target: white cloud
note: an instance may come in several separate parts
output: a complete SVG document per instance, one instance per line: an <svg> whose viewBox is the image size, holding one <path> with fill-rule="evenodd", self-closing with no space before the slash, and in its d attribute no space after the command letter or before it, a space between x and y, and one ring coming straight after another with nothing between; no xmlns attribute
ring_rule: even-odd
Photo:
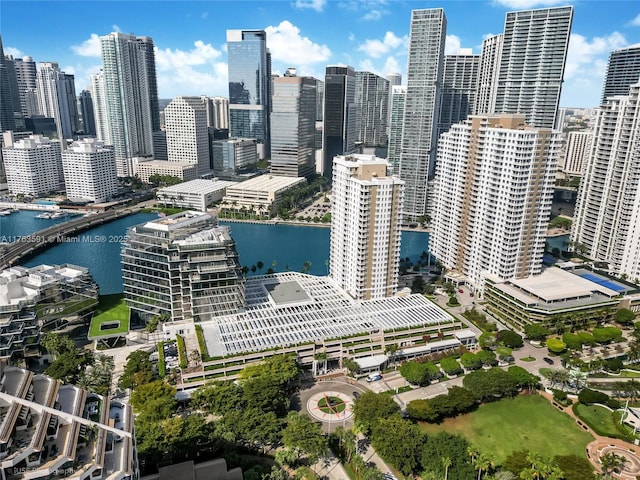
<svg viewBox="0 0 640 480"><path fill-rule="evenodd" d="M71 48L75 54L82 56L89 57L101 57L101 50L99 36L93 32L90 36L90 38L84 41L79 45L75 45L71 46Z"/></svg>
<svg viewBox="0 0 640 480"><path fill-rule="evenodd" d="M606 36L589 38L576 33L571 34L562 90L561 105L580 107L597 106L600 100L603 81L609 54L613 50L625 46L627 42L623 35L616 31Z"/></svg>
<svg viewBox="0 0 640 480"><path fill-rule="evenodd" d="M385 62L385 64L383 68L385 76L389 73L400 73L402 69L401 68L398 62L395 58L396 57L388 57Z"/></svg>
<svg viewBox="0 0 640 480"><path fill-rule="evenodd" d="M613 50L625 46L627 43L623 35L616 31L605 37L594 37L590 40L586 37L577 33L571 34L570 39L564 78L565 80L570 79L575 76L593 76L593 73L600 77L604 76L604 71L601 65L598 69L597 61L604 61L605 67L609 53Z"/></svg>
<svg viewBox="0 0 640 480"><path fill-rule="evenodd" d="M631 26L640 26L640 14L638 14L635 18L630 21L629 24Z"/></svg>
<svg viewBox="0 0 640 480"><path fill-rule="evenodd" d="M282 62L288 66L293 66L298 67L302 70L315 64L325 62L331 57L332 53L330 49L324 44L315 43L307 37L301 36L300 29L287 20L283 20L278 26L269 26L265 28L267 35L269 48L271 52L272 61Z"/></svg>
<svg viewBox="0 0 640 480"><path fill-rule="evenodd" d="M203 12L200 16L201 20L202 18L203 20L208 18L209 16L209 12Z"/></svg>
<svg viewBox="0 0 640 480"><path fill-rule="evenodd" d="M356 35L350 32L348 36L348 40L350 41L354 41L356 37L354 36Z"/></svg>
<svg viewBox="0 0 640 480"><path fill-rule="evenodd" d="M383 12L382 11L377 9L373 9L367 13L362 17L363 20L368 21L374 21L378 20L383 16Z"/></svg>
<svg viewBox="0 0 640 480"><path fill-rule="evenodd" d="M5 47L4 50L5 55L11 55L15 58L20 58L24 56L23 52L17 48L13 47Z"/></svg>
<svg viewBox="0 0 640 480"><path fill-rule="evenodd" d="M310 9L314 10L318 12L322 12L326 4L326 0L295 0L294 7L298 9Z"/></svg>
<svg viewBox="0 0 640 480"><path fill-rule="evenodd" d="M561 4L568 4L567 0L494 0L494 4L516 10L519 9L526 9L539 6L540 7L551 6Z"/></svg>
<svg viewBox="0 0 640 480"><path fill-rule="evenodd" d="M210 44L206 44L201 40L197 40L193 43L194 47L190 50L170 49L171 48L161 49L157 47L155 53L158 81L159 95L163 98L172 98L179 95L217 95L224 94L227 90L228 78L226 62L217 61L222 53Z"/></svg>
<svg viewBox="0 0 640 480"><path fill-rule="evenodd" d="M122 32L121 28L116 24L113 24L112 27L112 32L118 32L118 33Z"/></svg>
<svg viewBox="0 0 640 480"><path fill-rule="evenodd" d="M458 36L451 34L453 35L446 35L445 50L445 55L452 55L457 54L461 46L461 41Z"/></svg>
<svg viewBox="0 0 640 480"><path fill-rule="evenodd" d="M358 50L365 52L368 57L378 58L391 51L396 49L402 45L406 46L408 41L408 36L398 37L392 32L388 31L382 40L374 39L368 39L358 47Z"/></svg>

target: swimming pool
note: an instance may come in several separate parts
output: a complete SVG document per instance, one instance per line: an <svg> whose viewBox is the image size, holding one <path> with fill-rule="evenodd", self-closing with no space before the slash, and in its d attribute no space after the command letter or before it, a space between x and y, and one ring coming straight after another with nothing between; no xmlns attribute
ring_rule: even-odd
<svg viewBox="0 0 640 480"><path fill-rule="evenodd" d="M39 201L34 202L35 204L42 205L54 205L58 204L54 201L43 200L39 200Z"/></svg>
<svg viewBox="0 0 640 480"><path fill-rule="evenodd" d="M586 271L579 271L574 273L579 276L586 279L617 292L622 292L627 290L627 287L623 286L623 285L596 274Z"/></svg>

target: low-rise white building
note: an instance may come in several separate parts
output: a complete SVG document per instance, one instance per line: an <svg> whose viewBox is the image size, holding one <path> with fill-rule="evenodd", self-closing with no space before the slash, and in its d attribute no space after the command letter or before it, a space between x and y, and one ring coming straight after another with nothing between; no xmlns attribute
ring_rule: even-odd
<svg viewBox="0 0 640 480"><path fill-rule="evenodd" d="M106 145L101 141L91 138L87 138L73 143L69 148L62 153L62 160L67 198L73 201L88 201L98 203L106 202L117 193L118 186L114 148Z"/></svg>
<svg viewBox="0 0 640 480"><path fill-rule="evenodd" d="M306 182L305 177L290 177L276 176L267 174L244 181L231 186L227 187L226 194L223 199L223 203L229 208L237 209L246 208L262 209L271 211L285 192L295 186Z"/></svg>
<svg viewBox="0 0 640 480"><path fill-rule="evenodd" d="M134 171L143 183L150 183L150 177L154 175L166 176L171 176L176 177L184 181L194 180L199 178L198 165L184 162L171 162L163 160L155 160L147 158L134 158Z"/></svg>
<svg viewBox="0 0 640 480"><path fill-rule="evenodd" d="M236 182L226 181L215 179L198 179L159 189L157 195L160 202L164 204L170 204L176 207L195 209L199 211L206 211L207 207L223 198L226 189L237 184Z"/></svg>
<svg viewBox="0 0 640 480"><path fill-rule="evenodd" d="M59 190L62 186L63 180L61 158L61 146L59 141L53 141L41 135L32 135L14 142L13 132L4 132L4 146L2 154L9 192L15 195L26 195L41 196Z"/></svg>

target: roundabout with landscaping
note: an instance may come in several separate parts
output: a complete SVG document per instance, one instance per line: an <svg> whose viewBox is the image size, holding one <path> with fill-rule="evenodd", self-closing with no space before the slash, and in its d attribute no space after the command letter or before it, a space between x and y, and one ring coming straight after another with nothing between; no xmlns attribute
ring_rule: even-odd
<svg viewBox="0 0 640 480"><path fill-rule="evenodd" d="M310 415L318 420L325 422L344 421L353 415L352 408L353 398L344 393L335 391L327 391L313 394L307 401L307 410Z"/></svg>

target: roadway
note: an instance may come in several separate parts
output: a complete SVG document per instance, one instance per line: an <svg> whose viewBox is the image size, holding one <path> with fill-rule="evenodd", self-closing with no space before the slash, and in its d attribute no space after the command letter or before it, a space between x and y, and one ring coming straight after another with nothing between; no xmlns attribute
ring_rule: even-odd
<svg viewBox="0 0 640 480"><path fill-rule="evenodd" d="M73 219L41 230L25 236L0 247L0 270L16 264L24 257L32 254L52 244L73 241L78 234L91 228L141 211L144 206L140 204L135 206L110 210Z"/></svg>

